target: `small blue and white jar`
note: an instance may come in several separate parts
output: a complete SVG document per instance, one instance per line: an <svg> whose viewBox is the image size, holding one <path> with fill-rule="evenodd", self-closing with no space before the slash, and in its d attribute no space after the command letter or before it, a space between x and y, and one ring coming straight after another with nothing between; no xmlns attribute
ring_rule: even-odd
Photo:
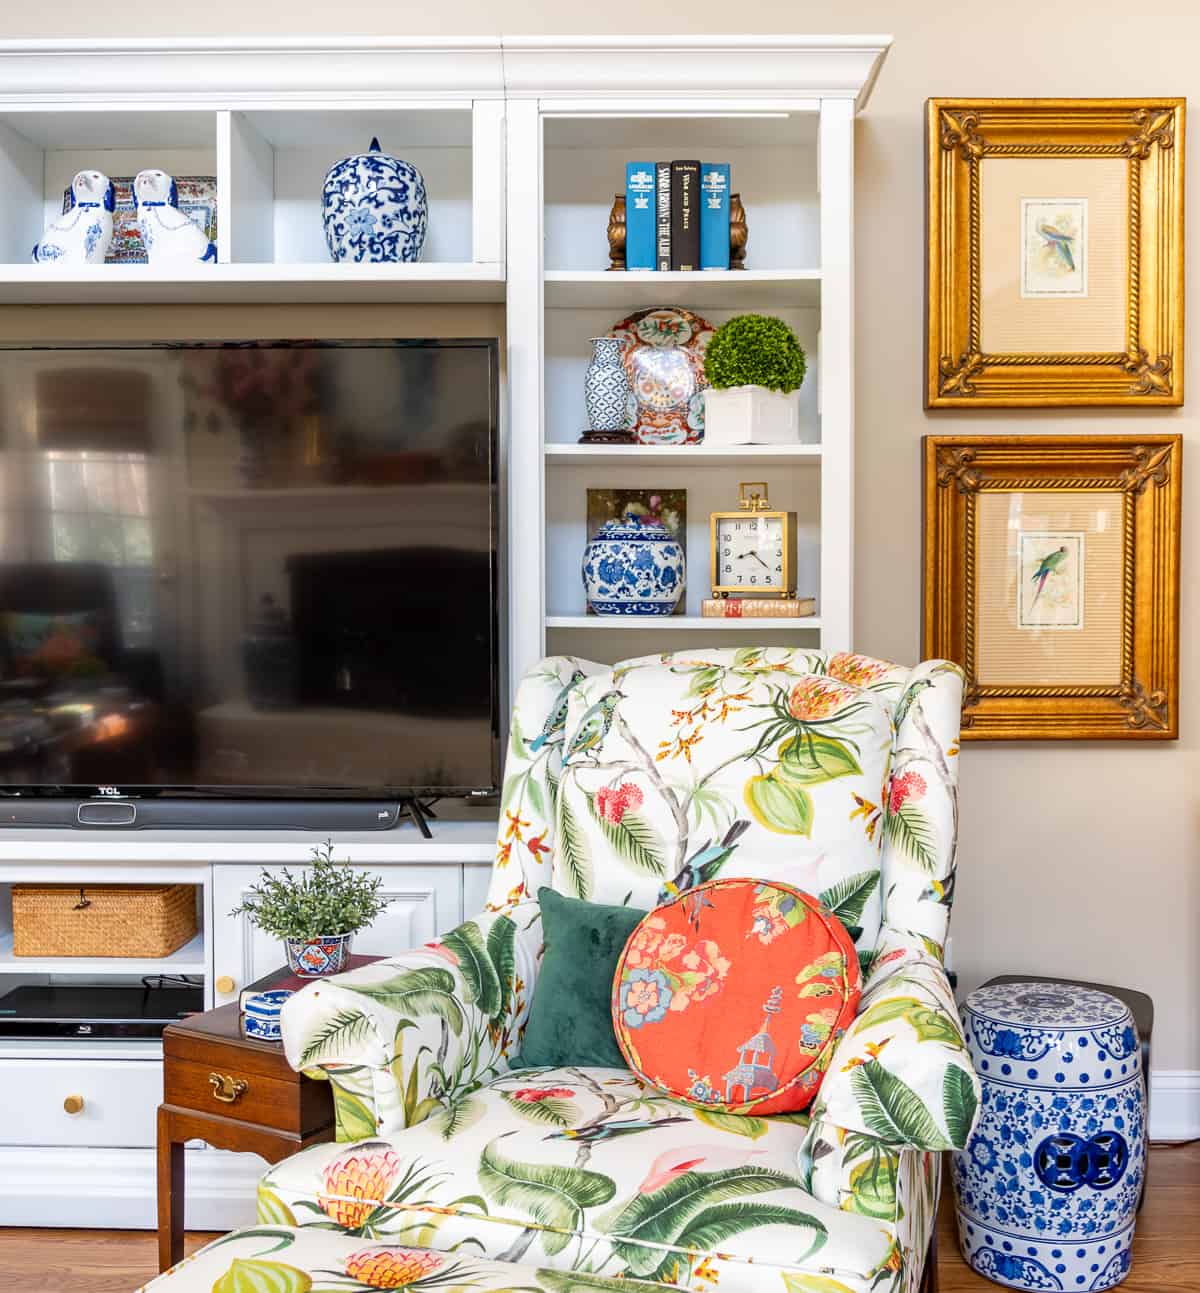
<svg viewBox="0 0 1200 1293"><path fill-rule="evenodd" d="M378 139L372 139L369 152L348 156L331 167L324 180L322 203L325 233L332 260L362 263L413 263L420 259L427 231L428 203L424 179L414 166L381 150Z"/></svg>
<svg viewBox="0 0 1200 1293"><path fill-rule="evenodd" d="M683 594L685 583L685 562L683 548L656 516L640 517L631 511L623 519L606 521L585 548L582 564L582 574L588 605L597 615L628 616L671 615Z"/></svg>
<svg viewBox="0 0 1200 1293"><path fill-rule="evenodd" d="M981 1118L966 1150L954 1153L953 1171L960 1245L968 1264L993 1281L1025 1290L1104 1290L1121 1282L1128 1275L1135 1219L1145 1169L1146 1105L1139 1041L1129 1008L1107 993L1071 984L1029 982L984 986L970 995L963 1008L964 1034L982 1085Z"/></svg>
<svg viewBox="0 0 1200 1293"><path fill-rule="evenodd" d="M617 337L592 337L593 355L585 374L584 394L588 428L593 431L622 431L628 427L631 390L622 355L622 343Z"/></svg>
<svg viewBox="0 0 1200 1293"><path fill-rule="evenodd" d="M280 1020L282 1005L294 994L287 990L270 990L245 998L242 1012L244 1036L266 1041L279 1041L281 1037L281 1025Z"/></svg>

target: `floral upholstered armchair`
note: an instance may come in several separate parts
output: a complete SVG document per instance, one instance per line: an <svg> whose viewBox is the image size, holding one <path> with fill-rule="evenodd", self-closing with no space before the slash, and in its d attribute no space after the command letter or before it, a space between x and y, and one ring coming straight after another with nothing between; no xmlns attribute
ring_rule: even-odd
<svg viewBox="0 0 1200 1293"><path fill-rule="evenodd" d="M260 1187L260 1221L339 1228L356 1236L497 1258L536 1268L539 1288L558 1291L680 1289L726 1293L889 1293L921 1285L940 1182L939 1151L967 1144L979 1094L941 959L954 885L961 673L939 660L910 669L856 655L744 647L632 659L610 668L568 658L545 659L521 682L512 719L496 863L487 910L436 942L305 988L284 1007L284 1040L290 1062L332 1081L339 1142L312 1148L270 1169ZM858 1016L837 1041L815 1103L806 1115L742 1116L675 1102L624 1069L518 1067L522 1035L541 961L540 888L645 909L716 874L782 880L817 896L851 931L865 974Z"/></svg>

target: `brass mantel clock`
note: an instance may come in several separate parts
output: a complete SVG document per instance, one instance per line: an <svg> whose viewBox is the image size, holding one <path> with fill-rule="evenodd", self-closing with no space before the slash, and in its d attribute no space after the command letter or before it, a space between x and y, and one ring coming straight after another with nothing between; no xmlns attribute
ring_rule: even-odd
<svg viewBox="0 0 1200 1293"><path fill-rule="evenodd" d="M766 482L742 482L739 486L739 510L711 513L711 581L713 597L794 597L796 586L797 521L795 512L771 510Z"/></svg>

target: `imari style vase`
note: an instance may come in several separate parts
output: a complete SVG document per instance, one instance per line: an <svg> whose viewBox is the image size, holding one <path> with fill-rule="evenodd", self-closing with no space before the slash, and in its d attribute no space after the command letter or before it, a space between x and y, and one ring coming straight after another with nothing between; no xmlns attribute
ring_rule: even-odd
<svg viewBox="0 0 1200 1293"><path fill-rule="evenodd" d="M369 152L352 155L335 164L325 176L322 201L325 232L332 260L365 263L417 262L420 258L427 231L428 205L425 183L419 171L409 163L382 151L377 139L372 139Z"/></svg>
<svg viewBox="0 0 1200 1293"><path fill-rule="evenodd" d="M589 429L595 431L622 431L629 425L628 409L630 386L622 359L622 346L619 339L611 337L596 337L591 339L593 356L585 375L584 396Z"/></svg>
<svg viewBox="0 0 1200 1293"><path fill-rule="evenodd" d="M284 939L288 968L293 974L303 977L320 977L340 973L347 967L352 947L353 933L308 939Z"/></svg>

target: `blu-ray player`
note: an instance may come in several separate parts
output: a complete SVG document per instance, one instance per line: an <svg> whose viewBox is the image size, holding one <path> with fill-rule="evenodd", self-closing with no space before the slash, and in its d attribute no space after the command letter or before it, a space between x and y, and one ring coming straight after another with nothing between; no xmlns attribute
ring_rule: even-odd
<svg viewBox="0 0 1200 1293"><path fill-rule="evenodd" d="M25 1039L66 1038L110 1039L115 1038L159 1038L166 1025L203 1009L203 989L200 985L160 986L153 987L80 984L76 985L21 985L0 998L0 1037Z"/></svg>

